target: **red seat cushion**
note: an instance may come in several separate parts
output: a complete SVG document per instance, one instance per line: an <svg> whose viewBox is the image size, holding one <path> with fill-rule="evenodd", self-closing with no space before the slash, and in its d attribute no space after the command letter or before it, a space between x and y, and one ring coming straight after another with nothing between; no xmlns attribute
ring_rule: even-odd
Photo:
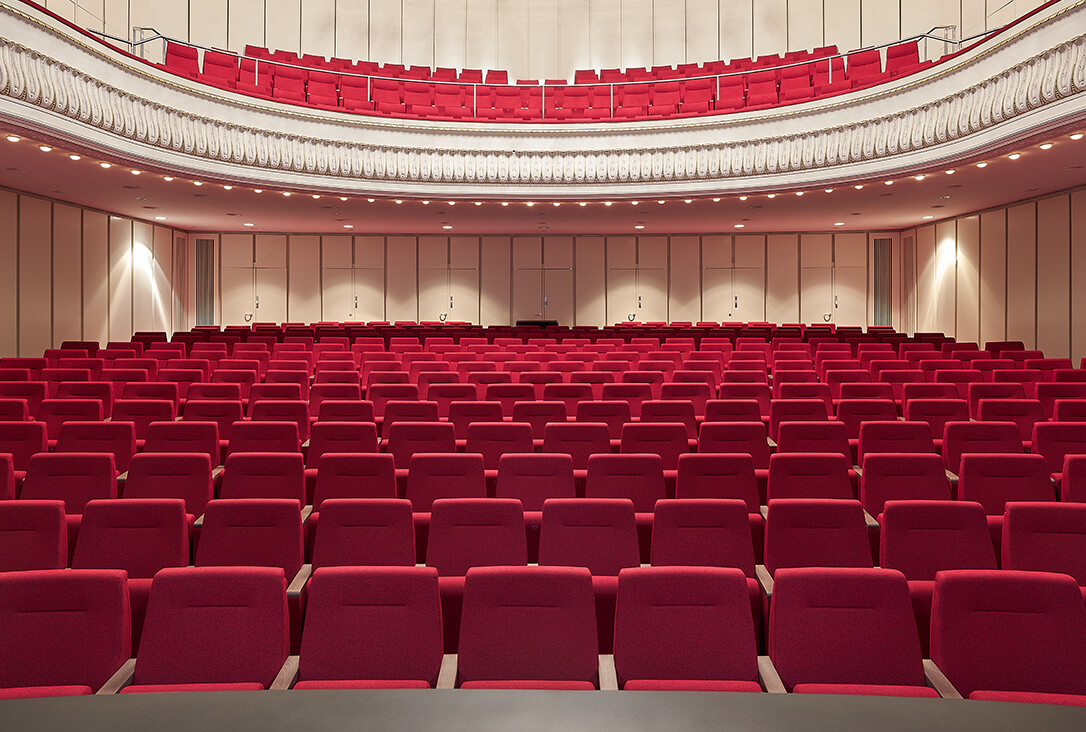
<svg viewBox="0 0 1086 732"><path fill-rule="evenodd" d="M255 691L264 690L265 686L255 682L241 682L239 683L207 683L185 684L165 684L135 685L126 687L119 692L123 694L132 693L192 692L205 691Z"/></svg>
<svg viewBox="0 0 1086 732"><path fill-rule="evenodd" d="M67 696L89 695L93 693L90 687L78 685L70 686L46 686L16 687L0 689L0 699L18 699Z"/></svg>
<svg viewBox="0 0 1086 732"><path fill-rule="evenodd" d="M994 691L978 690L969 695L968 699L1045 704L1053 704L1077 706L1086 706L1086 696L1080 695L1034 692Z"/></svg>
<svg viewBox="0 0 1086 732"><path fill-rule="evenodd" d="M831 684L810 683L794 685L793 693L822 694L869 695L881 696L939 698L938 693L931 687L899 685Z"/></svg>
<svg viewBox="0 0 1086 732"><path fill-rule="evenodd" d="M653 690L698 691L748 692L763 692L759 684L753 681L731 680L665 680L637 679L628 681L624 686L625 690Z"/></svg>
<svg viewBox="0 0 1086 732"><path fill-rule="evenodd" d="M542 680L482 680L462 683L462 688L469 689L537 689L562 690L595 690L594 686L590 683L582 681Z"/></svg>
<svg viewBox="0 0 1086 732"><path fill-rule="evenodd" d="M431 687L426 681L420 680L315 680L298 682L293 688L299 690L330 689L426 689Z"/></svg>

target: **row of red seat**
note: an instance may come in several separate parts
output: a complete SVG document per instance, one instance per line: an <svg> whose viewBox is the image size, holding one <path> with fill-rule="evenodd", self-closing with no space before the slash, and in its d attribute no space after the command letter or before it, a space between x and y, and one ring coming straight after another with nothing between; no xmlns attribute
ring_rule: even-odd
<svg viewBox="0 0 1086 732"><path fill-rule="evenodd" d="M757 63L752 71L703 69L703 77L687 78L680 74L648 74L644 80L629 71L620 80L607 73L594 80L579 71L575 86L563 81L523 82L510 86L480 79L466 82L443 73L423 79L394 67L360 74L309 67L304 63L291 65L259 60L260 49L247 48L247 57L206 50L201 72L198 49L170 41L163 68L213 85L282 102L348 112L368 112L386 116L448 120L523 121L527 122L655 119L759 109L820 98L880 83L924 69L933 62L920 62L915 40L887 48L885 70L878 48L846 55L825 58L833 48L785 61L789 65L772 68Z"/></svg>
<svg viewBox="0 0 1086 732"><path fill-rule="evenodd" d="M882 569L782 569L770 608L769 657L758 657L742 572L719 568L633 568L621 570L615 583L614 659L598 656L596 604L589 570L572 567L474 567L464 576L459 651L454 664L443 664L441 581L432 568L324 568L314 573L300 657L288 657L285 580L277 568L164 568L151 581L144 642L131 660L129 597L123 571L97 570L25 572L0 576L5 626L17 631L18 643L6 644L0 678L3 698L85 694L281 688L499 688L759 691L968 698L1082 705L1086 702L1086 610L1070 577L1040 572L965 570L939 572L934 582L931 663L926 663L919 645L906 581L898 571ZM78 643L55 643L59 623L62 637L83 639ZM73 599L88 609L70 613Z"/></svg>

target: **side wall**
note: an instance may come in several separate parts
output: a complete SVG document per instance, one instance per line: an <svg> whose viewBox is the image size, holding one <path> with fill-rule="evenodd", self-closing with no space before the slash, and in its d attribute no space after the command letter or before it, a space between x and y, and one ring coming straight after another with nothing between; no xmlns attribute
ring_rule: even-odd
<svg viewBox="0 0 1086 732"><path fill-rule="evenodd" d="M173 256L186 248L188 234L173 229L0 188L0 260L8 264L0 269L0 356L33 356L66 340L126 341L135 331L188 329L190 325L180 292L175 299L174 284L191 282L182 268L185 258Z"/></svg>
<svg viewBox="0 0 1086 732"><path fill-rule="evenodd" d="M153 0L46 0L47 8L85 27L130 39L133 27L153 27L162 34L207 46L241 51L246 44L318 55L413 65L508 69L512 79L571 79L575 69L654 66L763 55L835 44L843 51L889 42L945 25L955 25L960 38L1002 26L1040 4L1043 0L1009 0L989 3L976 0L176 0L166 3ZM942 44L930 43L927 50L933 57L943 54ZM147 52L161 54L161 44Z"/></svg>
<svg viewBox="0 0 1086 732"><path fill-rule="evenodd" d="M1086 189L1078 189L929 225L900 233L902 238L916 238L916 330L941 331L962 341L1022 340L1028 348L1037 348L1054 357L1070 356L1076 364L1086 353L1086 245Z"/></svg>

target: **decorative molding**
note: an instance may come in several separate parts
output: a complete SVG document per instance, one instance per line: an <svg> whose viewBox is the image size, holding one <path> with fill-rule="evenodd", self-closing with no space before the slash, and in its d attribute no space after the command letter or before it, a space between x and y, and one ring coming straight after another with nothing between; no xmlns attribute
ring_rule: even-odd
<svg viewBox="0 0 1086 732"><path fill-rule="evenodd" d="M252 178L287 173L313 177L313 186L367 185L376 190L387 184L440 184L482 189L521 183L537 188L565 186L638 189L646 184L688 183L710 188L733 179L815 171L830 179L842 166L881 161L965 139L1086 91L1086 39L1076 31L1086 16L1086 3L1077 3L1045 16L1004 40L913 77L836 98L757 113L734 114L652 123L510 125L450 124L327 113L249 98L181 80L77 37L45 16L35 17L0 4L6 37L0 39L0 98L32 106L127 141L192 159L186 164L196 171L208 161L250 168ZM1048 39L1070 38L1008 66L991 66L1030 36ZM51 39L45 52L10 38ZM846 108L853 121L832 125Z"/></svg>

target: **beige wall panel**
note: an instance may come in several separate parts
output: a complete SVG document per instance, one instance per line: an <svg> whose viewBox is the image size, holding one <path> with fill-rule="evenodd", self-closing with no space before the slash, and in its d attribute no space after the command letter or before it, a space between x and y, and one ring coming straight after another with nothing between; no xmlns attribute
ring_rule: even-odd
<svg viewBox="0 0 1086 732"><path fill-rule="evenodd" d="M103 31L104 27L103 19L104 13L104 3L100 0L95 3L86 3L79 5L75 8L75 23L80 26L90 30ZM97 7L90 9L84 6L94 5Z"/></svg>
<svg viewBox="0 0 1086 732"><path fill-rule="evenodd" d="M183 40L189 39L189 10L187 2L162 2L154 0L129 0L129 12L130 24L134 26L154 28L162 35ZM164 43L156 41L145 44L144 57L155 62L163 60L165 51Z"/></svg>
<svg viewBox="0 0 1086 732"><path fill-rule="evenodd" d="M642 236L637 238L637 268L642 269L666 269L668 258L668 236Z"/></svg>
<svg viewBox="0 0 1086 732"><path fill-rule="evenodd" d="M754 268L765 269L765 235L758 234L756 235L737 235L734 239L734 267L739 268Z"/></svg>
<svg viewBox="0 0 1086 732"><path fill-rule="evenodd" d="M640 67L650 67L653 62L653 0L621 0L621 42L622 64L623 68Z"/></svg>
<svg viewBox="0 0 1086 732"><path fill-rule="evenodd" d="M442 315L455 320L451 313L450 302L449 269L427 268L420 268L418 274L418 317L420 321L438 321Z"/></svg>
<svg viewBox="0 0 1086 732"><path fill-rule="evenodd" d="M355 268L379 269L384 270L386 266L385 243L384 237L378 236L356 236L354 242L354 264Z"/></svg>
<svg viewBox="0 0 1086 732"><path fill-rule="evenodd" d="M434 22L434 66L464 68L466 63L467 0L438 0L434 6L435 17Z"/></svg>
<svg viewBox="0 0 1086 732"><path fill-rule="evenodd" d="M53 207L53 247L52 300L53 339L57 344L66 340L80 340L82 335L82 210L76 207L57 203Z"/></svg>
<svg viewBox="0 0 1086 732"><path fill-rule="evenodd" d="M637 294L636 309L632 311L637 313L637 320L643 322L661 322L669 320L668 311L668 286L666 269L650 269L638 268L637 273Z"/></svg>
<svg viewBox="0 0 1086 732"><path fill-rule="evenodd" d="M916 261L916 296L917 312L916 329L920 331L932 331L936 329L934 308L936 288L935 227L931 225L917 228L915 241Z"/></svg>
<svg viewBox="0 0 1086 732"><path fill-rule="evenodd" d="M84 338L106 343L109 339L109 240L107 215L94 211L83 211L83 315L82 332Z"/></svg>
<svg viewBox="0 0 1086 732"><path fill-rule="evenodd" d="M223 325L238 325L247 323L246 316L251 321L262 321L271 319L262 317L255 307L255 290L254 269L250 267L230 267L224 266L221 270L221 313L220 320Z"/></svg>
<svg viewBox="0 0 1086 732"><path fill-rule="evenodd" d="M867 272L865 267L849 266L836 266L833 271L833 320L835 324L848 326L865 325L867 321L867 296L868 292L867 281Z"/></svg>
<svg viewBox="0 0 1086 732"><path fill-rule="evenodd" d="M1028 349L1036 348L1036 297L1037 293L1036 268L1036 203L1028 203L1008 208L1007 218L1007 339L1022 340Z"/></svg>
<svg viewBox="0 0 1086 732"><path fill-rule="evenodd" d="M833 321L833 268L829 266L822 266L810 267L805 266L800 268L800 321L804 323L820 323Z"/></svg>
<svg viewBox="0 0 1086 732"><path fill-rule="evenodd" d="M707 268L730 268L733 264L733 250L732 237L728 235L715 235L706 235L702 237L702 267Z"/></svg>
<svg viewBox="0 0 1086 732"><path fill-rule="evenodd" d="M1059 195L1037 201L1037 348L1044 351L1047 357L1069 357L1071 350L1071 293L1070 212L1070 195Z"/></svg>
<svg viewBox="0 0 1086 732"><path fill-rule="evenodd" d="M991 341L1004 340L1006 336L1007 293L1006 244L1006 210L1001 209L980 215L979 304L979 329L980 343Z"/></svg>
<svg viewBox="0 0 1086 732"><path fill-rule="evenodd" d="M700 249L700 236L673 236L670 240L670 255L668 271L670 279L668 311L669 321L688 321L695 322L701 319L701 295L699 286L701 266Z"/></svg>
<svg viewBox="0 0 1086 732"><path fill-rule="evenodd" d="M889 0L861 0L861 18L860 36L861 46L872 46L897 41L902 37L900 30L900 6L911 1Z"/></svg>
<svg viewBox="0 0 1086 732"><path fill-rule="evenodd" d="M498 0L497 9L498 36L497 41L497 68L509 70L509 81L530 78L530 58L531 30L529 22L529 5L523 0Z"/></svg>
<svg viewBox="0 0 1086 732"><path fill-rule="evenodd" d="M795 234L767 235L766 248L766 318L771 322L781 323L798 321L800 316L799 307L799 237Z"/></svg>
<svg viewBox="0 0 1086 732"><path fill-rule="evenodd" d="M228 0L189 0L188 6L189 24L189 40L196 44L224 49L228 48Z"/></svg>
<svg viewBox="0 0 1086 732"><path fill-rule="evenodd" d="M132 231L132 332L151 330L154 324L153 308L154 304L154 270L155 266L153 249L154 245L154 227L144 222L134 221Z"/></svg>
<svg viewBox="0 0 1086 732"><path fill-rule="evenodd" d="M220 253L221 267L252 267L254 262L253 253L253 235L243 234L223 234L221 238Z"/></svg>
<svg viewBox="0 0 1086 732"><path fill-rule="evenodd" d="M980 259L981 255L980 240L980 217L975 215L959 219L957 237L958 252L957 273L957 317L956 338L961 341L980 341Z"/></svg>
<svg viewBox="0 0 1086 732"><path fill-rule="evenodd" d="M109 340L128 340L133 332L132 309L133 281L132 252L132 220L111 215L109 230L109 268L110 273L109 316Z"/></svg>
<svg viewBox="0 0 1086 732"><path fill-rule="evenodd" d="M478 269L480 261L479 238L474 236L454 236L449 238L449 267L455 269Z"/></svg>
<svg viewBox="0 0 1086 732"><path fill-rule="evenodd" d="M730 320L734 309L733 270L729 268L707 268L702 270L701 277L702 313L699 319L718 322Z"/></svg>
<svg viewBox="0 0 1086 732"><path fill-rule="evenodd" d="M572 269L547 269L542 271L543 279L543 314L545 319L558 321L559 325L572 325L575 320L575 302L574 273Z"/></svg>
<svg viewBox="0 0 1086 732"><path fill-rule="evenodd" d="M152 330L170 333L173 329L175 300L173 288L174 230L156 226L154 231L152 308Z"/></svg>
<svg viewBox="0 0 1086 732"><path fill-rule="evenodd" d="M498 61L498 0L467 0L466 47L466 67L486 70L500 68Z"/></svg>
<svg viewBox="0 0 1086 732"><path fill-rule="evenodd" d="M544 308L543 303L544 293L543 270L536 268L513 269L512 278L512 293L511 322L542 319L544 315Z"/></svg>
<svg viewBox="0 0 1086 732"><path fill-rule="evenodd" d="M574 239L570 236L548 236L543 238L543 267L550 269L570 269L574 267Z"/></svg>
<svg viewBox="0 0 1086 732"><path fill-rule="evenodd" d="M297 52L301 51L301 0L265 0L266 11L265 20L266 46L272 50L281 50Z"/></svg>
<svg viewBox="0 0 1086 732"><path fill-rule="evenodd" d="M321 237L317 236L292 235L289 239L289 261L287 303L287 316L290 321L312 322L321 320L320 253Z"/></svg>
<svg viewBox="0 0 1086 732"><path fill-rule="evenodd" d="M301 5L301 23L300 27L301 47L304 53L330 57L335 56L336 0L306 0Z"/></svg>
<svg viewBox="0 0 1086 732"><path fill-rule="evenodd" d="M606 321L605 255L604 238L596 236L577 237L575 248L576 325L603 325Z"/></svg>
<svg viewBox="0 0 1086 732"><path fill-rule="evenodd" d="M104 23L106 32L123 38L131 38L130 5L129 0L104 0Z"/></svg>
<svg viewBox="0 0 1086 732"><path fill-rule="evenodd" d="M833 235L834 247L834 266L839 267L863 267L866 271L867 263L867 235L863 233L848 233Z"/></svg>
<svg viewBox="0 0 1086 732"><path fill-rule="evenodd" d="M255 254L254 263L256 267L265 268L284 268L288 266L287 253L287 236L280 234L258 234L255 238Z"/></svg>
<svg viewBox="0 0 1086 732"><path fill-rule="evenodd" d="M256 268L254 272L256 300L254 307L254 321L267 322L283 322L288 320L287 270L283 268Z"/></svg>
<svg viewBox="0 0 1086 732"><path fill-rule="evenodd" d="M823 28L824 44L829 45L837 45L840 52L846 52L860 47L860 11L859 6L860 0L824 0Z"/></svg>
<svg viewBox="0 0 1086 732"><path fill-rule="evenodd" d="M43 351L53 345L52 338L52 205L50 201L24 195L19 197L18 238L19 309L18 313L19 331L19 355L25 357L41 356Z"/></svg>
<svg viewBox="0 0 1086 732"><path fill-rule="evenodd" d="M686 56L688 64L720 59L719 34L719 0L687 0L685 18Z"/></svg>
<svg viewBox="0 0 1086 732"><path fill-rule="evenodd" d="M365 60L369 58L369 0L336 0L335 37L335 57L355 60Z"/></svg>
<svg viewBox="0 0 1086 732"><path fill-rule="evenodd" d="M990 0L961 0L960 7L961 24L959 37L968 37L987 30L986 19L986 11Z"/></svg>
<svg viewBox="0 0 1086 732"><path fill-rule="evenodd" d="M495 325L510 324L510 295L511 246L509 237L483 236L480 243L482 254L480 276L480 323L484 325Z"/></svg>
<svg viewBox="0 0 1086 732"><path fill-rule="evenodd" d="M559 20L557 0L531 0L528 4L530 37L529 44L528 78L541 80L564 78L573 79L573 74L559 67Z"/></svg>
<svg viewBox="0 0 1086 732"><path fill-rule="evenodd" d="M572 80L575 70L592 68L591 52L590 3L580 0L558 0L558 75Z"/></svg>
<svg viewBox="0 0 1086 732"><path fill-rule="evenodd" d="M449 269L449 238L442 236L423 236L418 238L418 269Z"/></svg>
<svg viewBox="0 0 1086 732"><path fill-rule="evenodd" d="M800 266L805 267L828 267L833 265L833 236L829 234L803 234L800 238Z"/></svg>
<svg viewBox="0 0 1086 732"><path fill-rule="evenodd" d="M631 313L634 320L641 321L646 319L642 317L638 307L637 270L632 268L608 268L606 286L606 324L611 325L628 320Z"/></svg>
<svg viewBox="0 0 1086 732"><path fill-rule="evenodd" d="M265 24L261 22L264 16L265 0L229 0L227 4L228 8L228 15L227 28L229 48L242 53L246 44L250 44L260 47L265 47Z"/></svg>
<svg viewBox="0 0 1086 732"><path fill-rule="evenodd" d="M721 59L734 59L753 57L753 0L720 0L719 7L719 50Z"/></svg>
<svg viewBox="0 0 1086 732"><path fill-rule="evenodd" d="M401 0L369 0L369 60L385 63L402 63L402 9Z"/></svg>
<svg viewBox="0 0 1086 732"><path fill-rule="evenodd" d="M360 317L355 306L355 297L354 270L350 268L335 267L323 269L321 273L321 320L354 322L364 318Z"/></svg>
<svg viewBox="0 0 1086 732"><path fill-rule="evenodd" d="M1082 358L1086 356L1086 284L1086 246L1086 190L1080 190L1071 194L1070 202L1071 224L1070 269L1073 286L1071 292L1071 332L1072 336L1071 355L1074 365L1078 366Z"/></svg>
<svg viewBox="0 0 1086 732"><path fill-rule="evenodd" d="M353 269L354 294L357 298L357 308L354 308L354 318L358 321L378 321L386 319L385 304L385 269Z"/></svg>
<svg viewBox="0 0 1086 732"><path fill-rule="evenodd" d="M418 293L416 249L417 245L416 238L412 236L390 236L387 241L386 256L386 318L391 321L402 320L418 320Z"/></svg>
<svg viewBox="0 0 1086 732"><path fill-rule="evenodd" d="M49 11L58 15L70 21L74 21L75 9L75 4L74 0L46 0L43 4Z"/></svg>
<svg viewBox="0 0 1086 732"><path fill-rule="evenodd" d="M589 0L590 24L590 67L596 69L624 67L621 32L622 22L622 0Z"/></svg>
<svg viewBox="0 0 1086 732"><path fill-rule="evenodd" d="M788 0L787 15L788 31L787 50L811 50L823 46L823 0Z"/></svg>
<svg viewBox="0 0 1086 732"><path fill-rule="evenodd" d="M478 325L480 316L480 274L477 268L465 269L449 269L448 281L449 303L447 311L449 320L464 321Z"/></svg>
<svg viewBox="0 0 1086 732"><path fill-rule="evenodd" d="M935 228L935 275L934 308L935 330L940 331L949 336L954 335L956 331L956 300L957 238L956 221L951 220L937 224Z"/></svg>
<svg viewBox="0 0 1086 732"><path fill-rule="evenodd" d="M351 268L353 264L353 237L346 235L326 235L321 238L321 252L320 263L323 268Z"/></svg>
<svg viewBox="0 0 1086 732"><path fill-rule="evenodd" d="M434 14L435 0L402 0L402 63L406 65L434 66Z"/></svg>
<svg viewBox="0 0 1086 732"><path fill-rule="evenodd" d="M5 314L0 319L0 357L13 357L18 355L18 287L19 273L18 268L10 265L0 268L0 313ZM10 263L16 262L18 257L18 218L19 196L13 192L0 190L0 260Z"/></svg>
<svg viewBox="0 0 1086 732"><path fill-rule="evenodd" d="M675 65L688 62L687 37L687 15L690 11L685 2L661 2L657 0L652 5L653 50L652 65Z"/></svg>
<svg viewBox="0 0 1086 732"><path fill-rule="evenodd" d="M753 4L754 18L754 56L760 56L770 54L778 54L790 49L788 35L788 0L758 0Z"/></svg>
<svg viewBox="0 0 1086 732"><path fill-rule="evenodd" d="M944 0L909 0L901 3L901 35L905 37L927 32L935 26L950 25L958 26L960 22L960 2L948 2Z"/></svg>
<svg viewBox="0 0 1086 732"><path fill-rule="evenodd" d="M733 305L734 309L731 315L732 319L745 322L765 320L765 270L761 268L737 268L732 271L733 279Z"/></svg>
<svg viewBox="0 0 1086 732"><path fill-rule="evenodd" d="M608 236L606 240L606 268L611 269L623 268L632 269L637 267L637 238L630 236Z"/></svg>
<svg viewBox="0 0 1086 732"><path fill-rule="evenodd" d="M512 268L517 269L541 268L543 264L543 257L542 238L529 236L512 237Z"/></svg>

